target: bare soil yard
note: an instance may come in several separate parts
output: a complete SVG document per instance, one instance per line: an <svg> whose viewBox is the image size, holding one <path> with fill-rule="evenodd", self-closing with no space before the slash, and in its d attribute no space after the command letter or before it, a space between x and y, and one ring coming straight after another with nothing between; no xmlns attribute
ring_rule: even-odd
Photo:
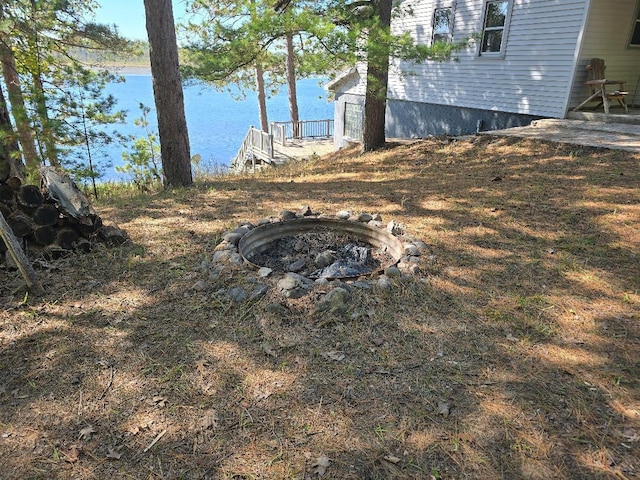
<svg viewBox="0 0 640 480"><path fill-rule="evenodd" d="M346 151L249 176L216 177L188 189L142 195L124 194L99 200L95 206L105 223L115 223L130 235L132 243L116 248L98 246L91 252L48 262L39 272L47 293L41 298L12 293L21 282L19 273L0 268L0 478L149 479L639 479L640 475L640 155L518 139L478 138L461 140L435 139L391 147L369 156ZM314 311L327 286L299 299L283 299L273 287L260 298L235 303L224 293L236 285L250 289L254 276L248 269L228 267L216 278L205 267L226 230L307 205L326 214L345 209L373 213L405 225L409 234L428 243L429 253L420 258L421 275L394 279L393 289L354 289L348 313Z"/></svg>

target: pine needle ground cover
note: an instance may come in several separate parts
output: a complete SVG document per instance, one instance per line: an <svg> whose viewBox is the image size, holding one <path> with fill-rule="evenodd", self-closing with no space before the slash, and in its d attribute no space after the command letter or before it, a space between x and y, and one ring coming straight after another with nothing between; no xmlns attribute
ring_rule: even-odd
<svg viewBox="0 0 640 480"><path fill-rule="evenodd" d="M94 205L103 219L127 231L132 243L53 261L39 271L47 293L39 298L12 295L21 278L15 272L0 270L0 478L265 479L499 479L628 479L640 477L640 156L632 154L525 140L479 138L462 140L436 139L395 146L363 157L351 150L249 176L214 177L190 189L143 195L117 194ZM235 286L251 287L253 271L230 267L212 277L204 267L227 230L308 205L318 212L371 212L405 225L408 233L428 244L430 253L420 258L420 275L393 279L393 289L353 289L348 312L318 313L314 307L326 287L294 301L281 298L274 289L253 300L235 302L225 293Z"/></svg>

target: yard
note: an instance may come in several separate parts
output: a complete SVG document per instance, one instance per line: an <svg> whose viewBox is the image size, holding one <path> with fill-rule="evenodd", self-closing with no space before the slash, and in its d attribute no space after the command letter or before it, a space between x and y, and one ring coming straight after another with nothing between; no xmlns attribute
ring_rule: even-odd
<svg viewBox="0 0 640 480"><path fill-rule="evenodd" d="M263 479L628 479L640 477L640 155L526 140L479 137L459 140L440 138L399 145L366 156L350 150L249 176L215 177L190 189L140 195L128 193L102 199L94 205L105 223L115 223L130 235L132 243L116 248L97 246L92 252L40 263L38 272L47 292L41 299L14 292L21 282L19 273L0 268L0 478ZM208 264L224 233L247 221L253 222L308 205L316 212L369 212L405 225L408 234L427 243L418 275L392 279L393 288L353 288L348 312L318 312L315 305L332 288L327 285L300 299L285 299L273 285L277 278L259 279L251 269L229 265L213 276ZM227 293L236 286L250 290L259 282L272 282L265 296L234 302Z"/></svg>

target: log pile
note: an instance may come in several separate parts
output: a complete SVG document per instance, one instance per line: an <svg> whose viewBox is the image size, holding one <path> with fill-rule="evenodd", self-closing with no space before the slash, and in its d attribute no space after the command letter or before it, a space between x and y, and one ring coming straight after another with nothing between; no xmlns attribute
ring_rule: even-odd
<svg viewBox="0 0 640 480"><path fill-rule="evenodd" d="M13 233L21 242L24 249L31 255L42 255L48 259L64 256L73 251L89 252L96 242L102 242L114 247L128 240L126 233L115 227L104 226L102 220L96 213L86 197L68 177L50 168L45 168L41 171L43 178L42 186L24 185L18 177L10 177L4 181L0 180L0 212ZM7 247L0 238L0 265L3 261Z"/></svg>

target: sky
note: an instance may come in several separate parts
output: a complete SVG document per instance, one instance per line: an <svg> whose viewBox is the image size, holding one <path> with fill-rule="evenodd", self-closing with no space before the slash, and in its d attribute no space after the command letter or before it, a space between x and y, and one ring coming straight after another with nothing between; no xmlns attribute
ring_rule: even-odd
<svg viewBox="0 0 640 480"><path fill-rule="evenodd" d="M144 5L143 0L99 0L100 7L96 12L96 22L110 25L114 24L118 26L119 33L125 38L139 40L147 40L145 22ZM177 22L184 14L184 2L181 0L172 0L174 17Z"/></svg>

